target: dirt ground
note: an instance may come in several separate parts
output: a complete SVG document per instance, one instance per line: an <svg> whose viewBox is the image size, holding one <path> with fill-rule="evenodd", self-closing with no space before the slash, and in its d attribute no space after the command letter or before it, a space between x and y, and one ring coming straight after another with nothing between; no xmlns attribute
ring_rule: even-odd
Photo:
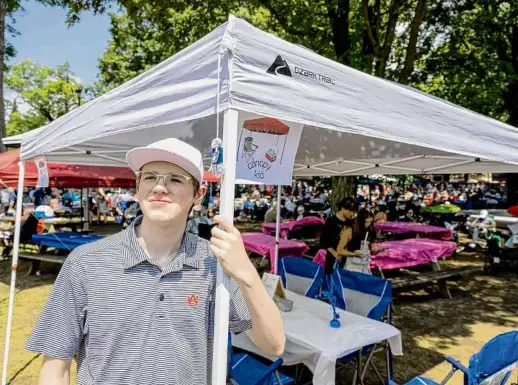
<svg viewBox="0 0 518 385"><path fill-rule="evenodd" d="M450 283L453 300L443 299L436 290L408 292L397 294L394 300L394 325L402 331L404 356L394 358L395 380L401 384L416 375L423 374L440 382L451 368L444 362L444 356L450 355L466 364L471 354L475 352L490 338L500 333L518 328L518 273L504 272L496 275L480 275L467 277L460 281ZM49 293L60 267L50 264L42 264L42 276L26 276L29 264L21 261L16 288L16 304L13 324L9 371L8 375L12 385L29 385L36 384L42 357L24 351L25 344ZM10 261L0 261L0 346L4 346L10 276ZM480 257L469 255L458 257L448 264L460 265L481 263ZM339 370L337 374L337 384L348 384L352 381L347 370ZM462 375L457 373L451 380L451 384L458 385L462 384ZM366 380L366 385L378 383L374 376L369 375ZM510 381L518 383L518 373L515 373Z"/></svg>

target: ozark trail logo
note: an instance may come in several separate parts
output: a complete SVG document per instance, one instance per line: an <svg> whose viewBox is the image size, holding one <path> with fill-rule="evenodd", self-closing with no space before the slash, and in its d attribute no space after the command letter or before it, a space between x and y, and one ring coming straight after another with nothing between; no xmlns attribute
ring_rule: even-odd
<svg viewBox="0 0 518 385"><path fill-rule="evenodd" d="M278 55L275 60L269 68L268 67L267 73L273 74L276 75L278 74L283 75L290 77L292 77L291 71L286 61L282 59L283 58L279 55Z"/></svg>
<svg viewBox="0 0 518 385"><path fill-rule="evenodd" d="M278 54L272 65L268 68L266 72L275 75L282 75L290 77L293 77L291 70L287 62ZM310 78L328 84L335 85L335 78L308 70L298 66L294 66L294 73L300 76Z"/></svg>

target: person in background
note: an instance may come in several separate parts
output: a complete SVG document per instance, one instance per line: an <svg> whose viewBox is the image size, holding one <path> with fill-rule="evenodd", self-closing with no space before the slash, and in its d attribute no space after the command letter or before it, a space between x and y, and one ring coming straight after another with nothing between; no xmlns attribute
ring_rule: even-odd
<svg viewBox="0 0 518 385"><path fill-rule="evenodd" d="M251 199L254 200L259 200L261 197L261 193L256 185L252 189Z"/></svg>
<svg viewBox="0 0 518 385"><path fill-rule="evenodd" d="M273 201L270 207L267 211L264 218L264 222L267 223L274 223L276 222L277 214L277 201Z"/></svg>
<svg viewBox="0 0 518 385"><path fill-rule="evenodd" d="M43 188L39 188L35 190L34 195L34 206L37 207L43 204L44 203L45 193L44 189Z"/></svg>
<svg viewBox="0 0 518 385"><path fill-rule="evenodd" d="M202 215L202 207L199 205L195 205L193 208L193 217L187 222L187 226L186 228L189 233L200 236L200 224L203 225L210 226L213 224L212 220L207 217L206 215Z"/></svg>
<svg viewBox="0 0 518 385"><path fill-rule="evenodd" d="M60 201L57 196L56 193L52 193L51 198L49 202L49 206L53 209L52 210L56 211L60 210Z"/></svg>
<svg viewBox="0 0 518 385"><path fill-rule="evenodd" d="M346 250L351 254L347 256L345 263L345 269L371 275L370 266L370 256L374 249L373 246L376 236L373 224L374 216L372 212L365 208L359 210L354 222L352 239L347 243ZM368 242L368 248L362 248L362 242ZM343 266L344 262L343 257L340 265ZM339 246L338 252L340 253L341 245ZM347 229L345 227L343 231Z"/></svg>
<svg viewBox="0 0 518 385"><path fill-rule="evenodd" d="M297 215L296 220L300 220L304 218L305 209L304 206L300 205L297 209Z"/></svg>
<svg viewBox="0 0 518 385"><path fill-rule="evenodd" d="M320 248L326 249L325 266L325 274L331 274L336 262L344 257L355 254L347 252L347 244L352 239L353 231L353 220L357 211L357 206L354 199L348 197L341 200L338 204L337 211L334 215L329 217L326 221L323 228L320 240Z"/></svg>
<svg viewBox="0 0 518 385"><path fill-rule="evenodd" d="M294 201L294 197L292 196L288 196L285 201L286 217L287 218L294 218L295 216L295 212L297 208L297 206L295 202Z"/></svg>
<svg viewBox="0 0 518 385"><path fill-rule="evenodd" d="M9 197L10 195L8 190L4 188L4 189L1 190L0 195L0 206L1 204L0 214L4 215L7 214L7 211L9 207Z"/></svg>

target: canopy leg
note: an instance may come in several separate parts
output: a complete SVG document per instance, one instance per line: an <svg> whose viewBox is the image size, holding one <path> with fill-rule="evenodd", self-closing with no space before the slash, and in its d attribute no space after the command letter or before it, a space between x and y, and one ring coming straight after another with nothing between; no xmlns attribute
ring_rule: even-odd
<svg viewBox="0 0 518 385"><path fill-rule="evenodd" d="M19 175L17 195L16 205L15 226L14 240L12 262L12 267L10 287L8 311L4 352L2 376L2 385L7 385L8 367L10 344L10 340L14 306L15 288L18 265L19 248L20 244L21 222L21 217L23 206L23 191L25 171L25 162L20 160L19 167Z"/></svg>
<svg viewBox="0 0 518 385"><path fill-rule="evenodd" d="M227 376L227 363L228 341L229 313L229 288L230 280L218 262L216 285L215 317L214 322L214 339L212 369L212 385L226 385ZM238 128L238 111L229 108L224 114L223 131L223 136L224 156L223 163L225 172L221 182L220 215L225 217L233 223L236 168L236 163Z"/></svg>
<svg viewBox="0 0 518 385"><path fill-rule="evenodd" d="M278 275L278 268L279 252L280 226L281 200L281 185L277 185L277 202L276 223L275 246L275 254L273 264L274 264L273 269L274 274Z"/></svg>

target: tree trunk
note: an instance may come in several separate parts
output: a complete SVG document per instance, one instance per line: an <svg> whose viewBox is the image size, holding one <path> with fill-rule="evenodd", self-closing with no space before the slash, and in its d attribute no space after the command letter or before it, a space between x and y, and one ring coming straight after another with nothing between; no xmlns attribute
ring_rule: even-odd
<svg viewBox="0 0 518 385"><path fill-rule="evenodd" d="M404 67L399 77L399 83L405 84L409 83L410 76L414 69L414 64L416 56L416 50L420 27L423 21L426 10L426 4L427 0L418 0L413 20L411 25L409 41L407 47L405 60Z"/></svg>
<svg viewBox="0 0 518 385"><path fill-rule="evenodd" d="M349 31L350 0L338 0L336 7L328 4L328 14L330 19L333 36L333 42L335 50L336 60L346 65L350 64L349 52L351 47Z"/></svg>
<svg viewBox="0 0 518 385"><path fill-rule="evenodd" d="M4 77L5 47L5 31L6 9L5 2L4 0L0 0L0 152L5 152L6 148L2 141L2 139L6 137L5 109L4 102L4 91L3 87L4 83L3 79Z"/></svg>
<svg viewBox="0 0 518 385"><path fill-rule="evenodd" d="M386 29L385 36L382 47L379 51L378 59L377 60L375 70L375 75L379 77L384 77L387 64L391 52L393 41L394 41L397 23L399 18L402 6L403 0L392 0L389 11L389 18Z"/></svg>
<svg viewBox="0 0 518 385"><path fill-rule="evenodd" d="M504 104L509 114L509 119L508 123L514 127L518 127L518 26L514 25L511 30L510 42L511 50L511 63L514 70L514 76L510 76L511 80L505 93L504 94ZM513 205L518 203L518 174L515 173L511 174L507 174L508 204Z"/></svg>
<svg viewBox="0 0 518 385"><path fill-rule="evenodd" d="M378 54L379 48L378 37L379 31L377 30L378 22L377 24L378 17L376 16L374 7L369 4L368 0L362 0L362 7L364 23L362 49L362 71L368 74L372 74L374 59Z"/></svg>
<svg viewBox="0 0 518 385"><path fill-rule="evenodd" d="M355 197L356 188L356 184L357 178L353 176L342 176L338 177L332 177L332 186L331 203L333 212L336 212L338 203L344 198L349 197Z"/></svg>

